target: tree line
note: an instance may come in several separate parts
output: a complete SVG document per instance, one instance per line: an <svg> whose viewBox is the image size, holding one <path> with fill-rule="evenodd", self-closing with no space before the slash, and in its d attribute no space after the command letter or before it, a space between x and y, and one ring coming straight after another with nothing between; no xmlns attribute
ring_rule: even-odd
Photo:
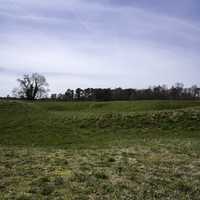
<svg viewBox="0 0 200 200"><path fill-rule="evenodd" d="M130 89L117 88L113 89L109 88L90 88L84 89L78 88L74 90L68 88L64 94L51 94L51 98L52 100L73 101L105 101L126 100L152 100L156 99L167 100L172 99L176 100L187 99L200 99L200 89L198 86L194 85L193 86L188 88L184 88L184 85L181 83L176 83L175 85L169 88L166 86L167 85L150 87L146 89L138 89L128 88Z"/></svg>
<svg viewBox="0 0 200 200"><path fill-rule="evenodd" d="M200 87L194 85L188 88L184 87L184 84L180 83L177 83L171 87L167 87L166 85L150 87L146 89L138 89L128 88L130 89L117 88L113 89L109 88L88 88L86 89L78 88L74 90L72 89L67 89L65 93L61 94L51 94L49 98L47 94L49 92L47 80L44 76L37 73L34 73L30 75L26 74L21 78L17 79L18 84L19 83L18 87L13 89L13 97L6 97L8 98L33 100L38 99L60 101L104 101L127 100L152 100L156 99L167 100L172 99L170 100L193 99L200 99Z"/></svg>

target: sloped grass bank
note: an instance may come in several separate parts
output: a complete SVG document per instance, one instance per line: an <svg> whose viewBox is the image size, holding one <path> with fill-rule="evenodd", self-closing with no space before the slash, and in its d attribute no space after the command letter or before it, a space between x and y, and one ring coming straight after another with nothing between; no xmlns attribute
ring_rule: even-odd
<svg viewBox="0 0 200 200"><path fill-rule="evenodd" d="M189 107L184 109L166 110L127 112L109 111L105 112L67 111L62 111L47 109L45 103L3 102L5 103L0 103L0 144L5 145L12 145L45 147L52 146L62 148L105 148L119 142L125 145L139 143L145 139L150 140L157 138L166 139L179 137L180 138L199 138L200 124L200 107ZM62 107L64 103L55 102L55 106ZM112 104L119 104L119 102L115 102ZM92 106L97 104L91 103ZM151 101L150 104L155 105Z"/></svg>

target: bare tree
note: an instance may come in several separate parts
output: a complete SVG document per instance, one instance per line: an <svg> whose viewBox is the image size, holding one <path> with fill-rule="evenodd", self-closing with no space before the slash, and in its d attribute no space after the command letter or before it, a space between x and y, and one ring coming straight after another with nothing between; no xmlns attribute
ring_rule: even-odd
<svg viewBox="0 0 200 200"><path fill-rule="evenodd" d="M46 79L44 76L37 73L30 74L32 75L25 74L22 79L17 79L17 80L19 83L19 87L14 89L13 92L14 96L27 99L28 100L33 100L41 98L46 96L46 95L48 91L48 82L47 84Z"/></svg>

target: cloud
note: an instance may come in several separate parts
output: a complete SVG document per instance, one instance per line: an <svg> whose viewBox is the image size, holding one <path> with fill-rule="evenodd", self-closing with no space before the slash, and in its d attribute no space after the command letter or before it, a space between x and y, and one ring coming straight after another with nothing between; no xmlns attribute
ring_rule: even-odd
<svg viewBox="0 0 200 200"><path fill-rule="evenodd" d="M17 0L14 4L19 4L15 12L8 9L6 12L8 16L3 20L7 22L5 26L6 32L13 32L13 30L20 35L22 30L29 37L30 31L34 34L48 34L48 37L58 37L66 40L67 37L72 37L76 39L85 37L86 40L93 39L98 40L111 39L114 37L120 41L118 42L123 42L123 38L127 38L133 40L151 41L160 45L184 46L190 48L199 47L199 38L200 26L195 22L192 23L182 19L156 13L136 7L128 6L112 6L112 4L105 4L88 1L73 1L70 3L66 3L61 0L55 3L45 1L41 3L33 1L27 3L21 0ZM14 24L17 24L16 28Z"/></svg>
<svg viewBox="0 0 200 200"><path fill-rule="evenodd" d="M177 81L181 81L189 83L198 83L198 78L200 59L199 60L200 42L200 27L199 22L190 18L186 18L187 14L182 15L177 3L159 3L156 10L146 1L118 1L106 1L74 0L70 1L60 0L56 1L38 0L33 1L17 0L2 0L0 6L0 21L1 25L0 36L0 66L5 67L4 73L15 75L22 74L26 72L35 72L44 73L49 77L54 89L62 87L79 87L92 85L110 87L118 86L133 87L143 87L161 82L169 84ZM194 8L194 0L189 3L180 5L183 7L190 5L191 12ZM169 10L174 6L173 13ZM167 11L163 12L165 6ZM13 87L9 85L5 87Z"/></svg>
<svg viewBox="0 0 200 200"><path fill-rule="evenodd" d="M3 72L5 69L2 67L0 67L0 72Z"/></svg>

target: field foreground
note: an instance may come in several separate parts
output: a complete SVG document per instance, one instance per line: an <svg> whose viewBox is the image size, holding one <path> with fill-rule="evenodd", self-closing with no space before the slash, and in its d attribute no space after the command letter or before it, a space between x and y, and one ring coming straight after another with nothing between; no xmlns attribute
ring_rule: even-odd
<svg viewBox="0 0 200 200"><path fill-rule="evenodd" d="M45 102L41 103L13 102L2 102L0 104L0 199L16 199L21 200L30 199L81 199L101 200L108 199L188 199L200 199L200 101L152 101L130 102L88 103L75 103Z"/></svg>

